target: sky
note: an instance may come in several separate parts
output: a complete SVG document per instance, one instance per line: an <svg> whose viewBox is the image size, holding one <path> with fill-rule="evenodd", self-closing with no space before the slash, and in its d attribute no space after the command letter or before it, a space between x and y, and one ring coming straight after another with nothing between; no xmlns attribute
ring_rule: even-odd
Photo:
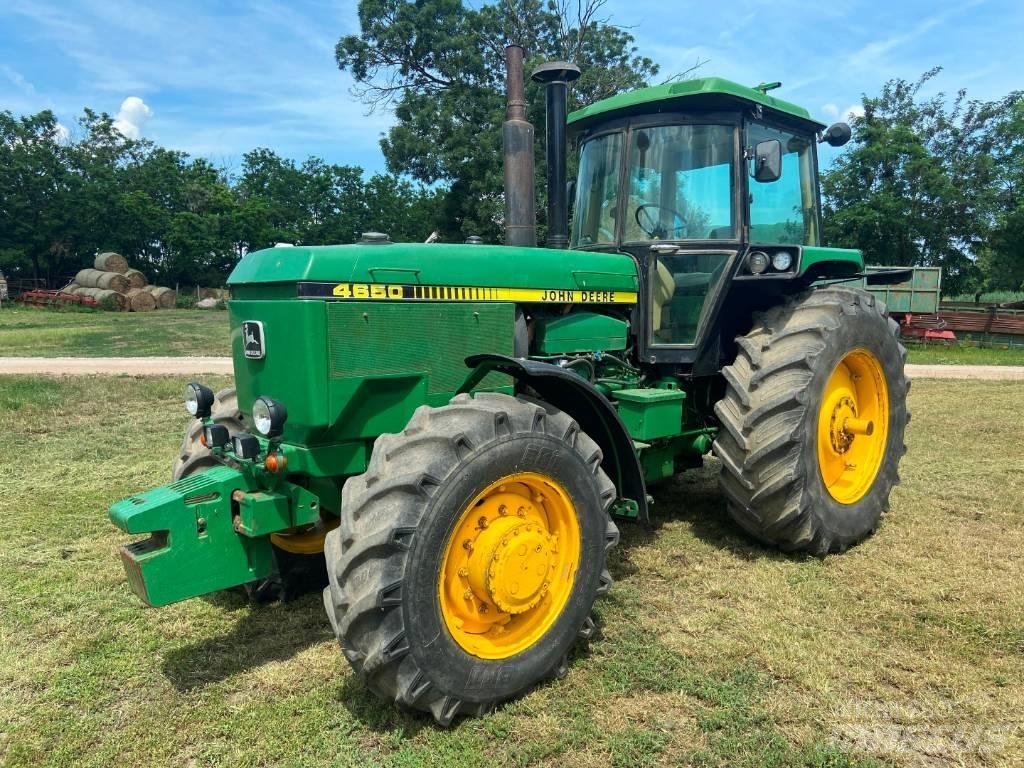
<svg viewBox="0 0 1024 768"><path fill-rule="evenodd" d="M299 160L311 155L374 172L385 170L378 140L393 121L387 112L370 113L352 94L352 78L338 70L332 53L340 35L358 32L357 0L245 0L150 3L121 0L0 0L0 109L23 115L50 108L71 134L84 106L114 115L121 131L237 169L244 152L262 145ZM780 79L784 86L774 94L804 106L821 122L831 122L859 109L861 93L876 94L889 77L913 79L935 65L945 69L926 92L967 90L970 97L992 100L1024 86L1024 3L1019 0L851 0L847 1L763 0L607 0L606 11L613 22L630 29L641 52L662 65L659 80L705 61L697 74L722 76L748 85Z"/></svg>

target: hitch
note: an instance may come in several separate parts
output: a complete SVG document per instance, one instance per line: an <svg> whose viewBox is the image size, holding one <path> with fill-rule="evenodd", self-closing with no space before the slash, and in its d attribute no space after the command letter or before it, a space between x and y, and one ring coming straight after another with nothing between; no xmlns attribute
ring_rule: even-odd
<svg viewBox="0 0 1024 768"><path fill-rule="evenodd" d="M280 480L271 491L261 487L251 472L221 465L117 502L110 509L110 520L128 534L150 534L149 538L121 547L121 554L130 587L148 605L156 607L268 577L272 568L272 549L269 534L314 521L320 516L317 497L299 486Z"/></svg>

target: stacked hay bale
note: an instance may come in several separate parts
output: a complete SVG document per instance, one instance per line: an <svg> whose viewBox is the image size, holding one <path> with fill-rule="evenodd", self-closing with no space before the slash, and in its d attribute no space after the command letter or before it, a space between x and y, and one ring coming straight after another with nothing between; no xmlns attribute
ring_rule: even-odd
<svg viewBox="0 0 1024 768"><path fill-rule="evenodd" d="M164 309L175 308L177 300L176 292L170 288L148 285L143 289L150 292L154 297L159 308Z"/></svg>
<svg viewBox="0 0 1024 768"><path fill-rule="evenodd" d="M102 303L109 303L121 310L140 312L174 308L177 301L176 292L170 288L150 285L144 273L131 267L123 256L114 252L103 252L94 258L94 268L80 270L72 283L62 290L66 293L87 295Z"/></svg>

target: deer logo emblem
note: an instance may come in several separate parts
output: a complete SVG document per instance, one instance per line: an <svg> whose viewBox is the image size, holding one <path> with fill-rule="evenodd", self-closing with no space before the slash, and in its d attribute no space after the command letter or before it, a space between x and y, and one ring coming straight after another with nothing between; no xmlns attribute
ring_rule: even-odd
<svg viewBox="0 0 1024 768"><path fill-rule="evenodd" d="M242 325L243 343L244 356L249 359L263 359L265 356L263 326L261 321L244 321Z"/></svg>

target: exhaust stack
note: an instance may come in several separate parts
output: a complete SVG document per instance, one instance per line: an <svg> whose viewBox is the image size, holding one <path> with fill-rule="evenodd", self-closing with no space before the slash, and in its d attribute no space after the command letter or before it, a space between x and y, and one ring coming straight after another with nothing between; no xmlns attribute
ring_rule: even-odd
<svg viewBox="0 0 1024 768"><path fill-rule="evenodd" d="M561 61L552 61L539 66L531 75L531 79L545 85L546 95L546 154L548 170L547 187L547 211L548 233L546 247L564 249L568 247L568 208L566 154L567 85L580 77L581 71L575 64Z"/></svg>
<svg viewBox="0 0 1024 768"><path fill-rule="evenodd" d="M506 119L502 128L504 164L505 210L505 245L535 247L536 243L536 224L534 182L534 127L527 119L524 79L524 49L517 45L509 45L506 49L507 95Z"/></svg>

